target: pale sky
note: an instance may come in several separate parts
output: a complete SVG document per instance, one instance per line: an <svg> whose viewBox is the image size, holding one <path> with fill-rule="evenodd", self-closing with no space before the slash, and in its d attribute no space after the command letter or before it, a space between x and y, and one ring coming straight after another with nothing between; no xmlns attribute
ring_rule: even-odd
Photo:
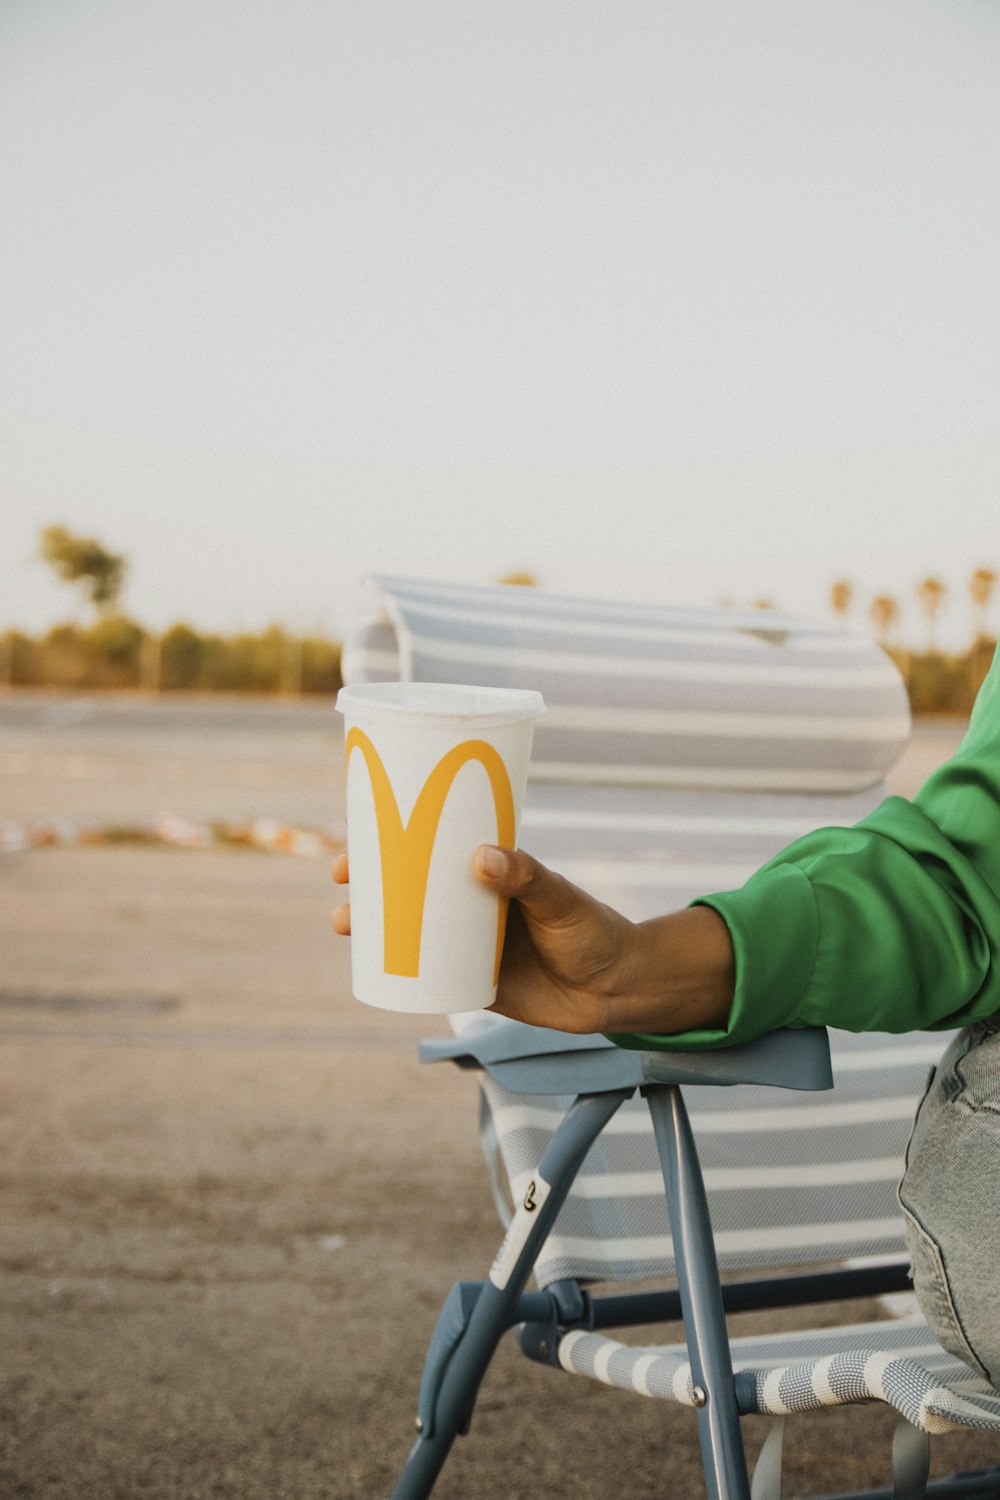
<svg viewBox="0 0 1000 1500"><path fill-rule="evenodd" d="M157 628L181 617L211 628L287 623L340 632L364 598L361 579L374 569L486 583L511 568L531 568L550 589L684 604L772 597L786 610L825 614L831 581L852 578L863 606L878 591L910 599L915 582L933 572L951 586L950 631L963 644L968 630L967 577L976 566L1000 567L1000 6L979 0L350 0L6 0L0 10L0 507L0 623L38 629L71 613L71 596L33 558L40 526L58 520L130 555L126 609ZM915 605L907 605L909 635L923 639Z"/></svg>

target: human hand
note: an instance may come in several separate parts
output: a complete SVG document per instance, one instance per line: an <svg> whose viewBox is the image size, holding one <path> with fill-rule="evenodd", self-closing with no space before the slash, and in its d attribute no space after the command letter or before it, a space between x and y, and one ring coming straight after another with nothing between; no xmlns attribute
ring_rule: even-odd
<svg viewBox="0 0 1000 1500"><path fill-rule="evenodd" d="M675 1033L695 1027L723 1028L733 996L734 972L732 948L724 921L709 907L691 908L636 925L525 853L483 845L474 852L473 873L485 887L510 900L504 951L494 1012L532 1024L575 1033L610 1032ZM334 932L350 935L350 906L342 903L331 915ZM330 869L336 885L349 883L348 856L340 855Z"/></svg>
<svg viewBox="0 0 1000 1500"><path fill-rule="evenodd" d="M331 921L334 930L338 935L349 936L351 929L349 904L345 903L335 908L332 914ZM335 858L331 866L331 874L335 883L339 885L349 884L349 866L348 855L344 853Z"/></svg>
<svg viewBox="0 0 1000 1500"><path fill-rule="evenodd" d="M611 985L636 929L627 919L592 898L527 855L481 846L474 857L473 871L484 885L515 898L509 908L497 1001L492 1009L511 1017L567 1031L588 1032L599 1030L606 1018L605 988ZM332 926L339 935L351 935L350 904L342 904L332 912ZM336 885L349 883L349 863L346 853L335 858L330 870Z"/></svg>
<svg viewBox="0 0 1000 1500"><path fill-rule="evenodd" d="M568 1032L589 1033L608 1028L611 1004L634 946L637 929L627 918L601 903L525 853L482 845L476 850L472 870L483 885L510 900L497 997L491 1010L511 1018Z"/></svg>
<svg viewBox="0 0 1000 1500"><path fill-rule="evenodd" d="M728 1016L734 988L732 948L724 921L708 907L692 908L637 925L524 853L483 845L475 852L473 869L480 882L511 901L497 997L492 1010L513 1019L574 1033L610 1032L674 1033L696 1027L723 1027Z"/></svg>

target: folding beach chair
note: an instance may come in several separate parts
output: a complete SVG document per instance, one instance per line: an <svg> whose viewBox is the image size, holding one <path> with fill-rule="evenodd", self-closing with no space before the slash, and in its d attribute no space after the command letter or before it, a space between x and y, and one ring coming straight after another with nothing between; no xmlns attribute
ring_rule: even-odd
<svg viewBox="0 0 1000 1500"><path fill-rule="evenodd" d="M804 1031L777 1033L742 1047L700 1054L626 1051L599 1037L569 1036L481 1015L453 1018L457 1034L422 1046L425 1060L446 1059L481 1072L483 1144L506 1234L486 1279L453 1287L432 1337L420 1386L416 1441L393 1495L408 1500L429 1494L456 1434L466 1431L480 1382L502 1334L517 1326L523 1352L539 1362L694 1410L710 1500L775 1500L780 1494L781 1425L763 1447L751 1489L739 1429L744 1414L786 1415L831 1405L880 1401L899 1414L892 1496L1000 1496L999 1474L958 1476L926 1486L928 1434L959 1428L1000 1429L1000 1393L941 1348L918 1313L861 1325L729 1340L724 1314L899 1292L909 1287L895 1188L919 1091L944 1042L940 1036L883 1037ZM863 637L773 614L667 610L567 600L529 590L459 588L379 578L384 612L363 624L344 646L346 679L398 678L539 687L550 708L540 723L520 842L539 857L637 920L677 907L708 890L736 887L777 849L816 826L853 823L884 796L883 777L909 736L906 695L891 662ZM682 1319L684 1341L664 1347L631 1344L605 1333ZM595 1291L597 1284L662 1281L657 1291Z"/></svg>

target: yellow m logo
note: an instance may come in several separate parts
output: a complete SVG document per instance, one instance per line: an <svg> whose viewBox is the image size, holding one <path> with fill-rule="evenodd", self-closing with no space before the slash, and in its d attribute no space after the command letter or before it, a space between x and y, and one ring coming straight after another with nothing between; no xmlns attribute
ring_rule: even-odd
<svg viewBox="0 0 1000 1500"><path fill-rule="evenodd" d="M506 768L495 747L482 740L470 740L457 745L438 762L424 784L405 826L390 781L376 748L365 733L354 726L345 740L347 761L355 749L360 751L367 765L372 791L380 845L384 920L384 972L412 978L418 977L424 906L432 852L440 818L451 786L462 767L470 761L480 761L490 781L496 815L498 844L512 848L516 837L513 795ZM493 983L497 983L503 946L507 901L500 899Z"/></svg>

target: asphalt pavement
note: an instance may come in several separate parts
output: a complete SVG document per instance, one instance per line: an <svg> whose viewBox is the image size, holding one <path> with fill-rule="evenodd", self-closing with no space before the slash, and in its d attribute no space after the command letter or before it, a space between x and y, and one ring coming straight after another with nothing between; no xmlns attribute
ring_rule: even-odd
<svg viewBox="0 0 1000 1500"><path fill-rule="evenodd" d="M379 1500L409 1449L423 1347L451 1282L485 1275L500 1233L478 1150L475 1078L415 1062L419 1035L444 1031L443 1021L370 1011L350 998L347 946L327 928L332 895L325 860L241 849L194 850L109 844L36 848L0 856L0 1497L292 1500ZM109 698L33 693L0 698L0 818L120 823L158 818L274 818L331 831L343 826L340 731L330 702ZM508 1340L436 1493L443 1500L516 1500L541 1494L573 1500L606 1500L607 1494L698 1496L697 1447L690 1413L569 1379L524 1361ZM806 1417L789 1437L788 1489L886 1483L891 1417L875 1409ZM956 744L961 724L920 724L892 787L908 793ZM1000 1461L997 1440L963 1435L939 1443L935 1471ZM763 1440L766 1422L747 1424L751 1450Z"/></svg>

